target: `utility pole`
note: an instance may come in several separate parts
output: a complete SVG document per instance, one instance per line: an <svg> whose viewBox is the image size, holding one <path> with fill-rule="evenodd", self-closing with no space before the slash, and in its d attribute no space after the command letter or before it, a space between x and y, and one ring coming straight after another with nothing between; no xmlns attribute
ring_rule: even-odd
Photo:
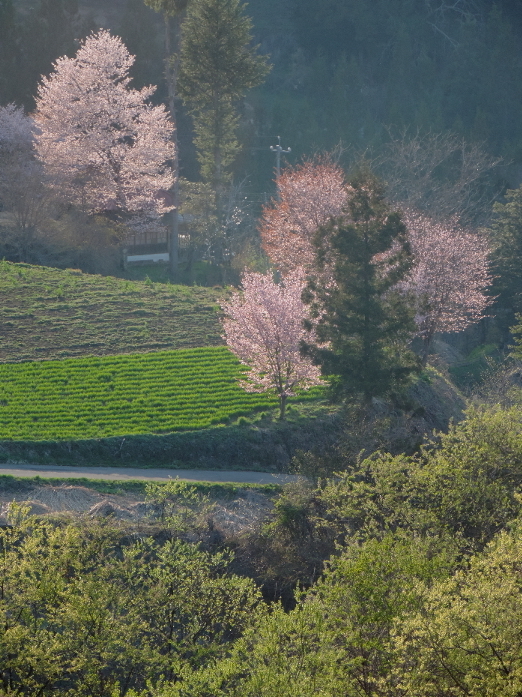
<svg viewBox="0 0 522 697"><path fill-rule="evenodd" d="M291 153L291 148L286 149L286 150L282 148L281 143L281 137L277 135L278 144L274 146L270 146L270 150L276 153L276 178L279 179L281 172L281 154Z"/></svg>

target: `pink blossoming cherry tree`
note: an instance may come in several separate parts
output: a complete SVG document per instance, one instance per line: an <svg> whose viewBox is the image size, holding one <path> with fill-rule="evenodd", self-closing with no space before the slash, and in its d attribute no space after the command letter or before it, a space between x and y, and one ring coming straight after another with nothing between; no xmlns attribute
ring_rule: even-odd
<svg viewBox="0 0 522 697"><path fill-rule="evenodd" d="M303 269L297 269L285 276L283 284L276 284L271 275L251 272L244 273L242 277L242 290L235 291L229 301L222 306L226 316L223 322L226 342L242 363L250 368L241 386L248 391L255 392L274 391L278 397L280 409L279 418L283 421L288 397L293 396L296 386L305 389L321 383L320 369L300 354L301 341L305 339L310 340L310 333L304 329L303 323L307 315L307 308L301 299L304 282Z"/></svg>
<svg viewBox="0 0 522 697"><path fill-rule="evenodd" d="M172 127L164 106L153 106L148 101L156 88L151 86L138 90L130 88L129 71L134 61L122 41L105 30L89 36L81 45L75 57L62 57L57 60L50 77L43 77L38 89L34 119L37 129L35 141L37 155L42 163L51 186L60 197L89 213L112 211L157 216L168 210L163 194L170 189L174 179L169 163L173 156Z"/></svg>
<svg viewBox="0 0 522 697"><path fill-rule="evenodd" d="M339 216L347 202L350 189L346 184L343 169L326 157L325 157L293 167L287 167L276 181L278 192L278 199L265 206L260 223L260 233L263 247L272 262L281 273L285 274L299 266L310 267L314 261L315 253L312 242L313 237L318 228L329 221L331 217Z"/></svg>
<svg viewBox="0 0 522 697"><path fill-rule="evenodd" d="M406 290L413 293L416 300L417 311L416 320L419 335L423 341L422 362L426 363L435 332L460 332L481 319L492 298L485 293L492 279L488 269L488 245L485 239L464 229L453 220L441 222L433 220L421 214L409 210L404 215L414 260L412 271L403 285Z"/></svg>

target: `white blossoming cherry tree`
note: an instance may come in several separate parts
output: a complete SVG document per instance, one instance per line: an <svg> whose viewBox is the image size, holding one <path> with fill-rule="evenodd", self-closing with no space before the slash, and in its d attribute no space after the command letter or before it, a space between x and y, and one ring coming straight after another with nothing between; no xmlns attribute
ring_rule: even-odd
<svg viewBox="0 0 522 697"><path fill-rule="evenodd" d="M301 341L310 339L310 333L304 329L303 323L309 313L301 298L304 282L303 269L295 269L286 276L281 284L275 283L271 275L252 272L245 272L242 277L242 290L235 291L229 301L222 306L226 316L223 322L226 342L232 351L249 370L240 385L249 392L274 391L278 398L280 410L279 419L284 420L288 397L295 395L295 388L305 389L321 383L321 370L300 353Z"/></svg>
<svg viewBox="0 0 522 697"><path fill-rule="evenodd" d="M156 89L153 85L137 90L130 87L129 71L135 60L119 38L102 29L83 41L75 57L63 56L56 61L53 72L47 77L43 77L38 89L34 119L37 129L35 140L37 156L42 163L49 183L58 196L88 213L122 212L156 217L169 210L165 195L175 180L169 163L175 153L171 138L172 126L164 106L153 106L148 101Z"/></svg>
<svg viewBox="0 0 522 697"><path fill-rule="evenodd" d="M42 182L42 166L35 158L33 146L35 127L33 120L24 113L23 109L12 104L0 107L0 198L6 210L10 213L19 233L35 229L45 215L47 197Z"/></svg>

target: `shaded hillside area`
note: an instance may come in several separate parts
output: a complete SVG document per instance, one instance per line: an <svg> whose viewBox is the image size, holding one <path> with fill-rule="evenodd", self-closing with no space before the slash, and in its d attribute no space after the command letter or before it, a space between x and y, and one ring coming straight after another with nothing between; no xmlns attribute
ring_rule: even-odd
<svg viewBox="0 0 522 697"><path fill-rule="evenodd" d="M290 163L313 150L334 147L340 141L359 152L382 147L388 140L387 128L436 133L451 131L516 165L507 175L511 184L519 181L518 166L522 159L521 78L520 68L522 23L518 3L511 0L460 0L451 4L432 1L413 3L409 0L250 0L246 13L253 18L254 41L274 66L265 84L246 98L241 119L241 140L245 147L236 164L236 177L248 176L254 194L272 190L274 159L269 147L280 134L286 147L291 146ZM53 61L63 54L74 55L77 41L102 25L119 35L137 59L132 72L135 86L158 85L155 101L165 102L163 20L140 0L81 0L77 3L66 0L30 2L26 0L4 0L0 23L0 46L1 104L13 101L32 111L39 77L50 72ZM185 177L193 181L198 178L191 120L180 104L179 125L180 156Z"/></svg>
<svg viewBox="0 0 522 697"><path fill-rule="evenodd" d="M211 289L128 281L115 278L84 274L78 270L61 270L2 261L0 265L0 325L2 336L0 347L0 362L153 351L218 345L222 343L218 311L219 293Z"/></svg>
<svg viewBox="0 0 522 697"><path fill-rule="evenodd" d="M425 438L430 436L433 430L446 430L450 420L460 421L466 404L461 394L439 373L429 368L411 387L403 405L393 407L376 399L370 414L361 420L354 420L353 414L319 400L291 406L285 422L275 420L275 412L263 412L249 419L242 418L229 425L161 435L134 435L92 439L24 441L0 440L0 462L21 462L50 465L107 465L123 467L163 467L175 469L192 468L286 472L293 466L299 472L308 475L306 461L300 460L300 453L310 452L329 461L335 471L337 459L357 461L362 453L370 453L380 448L394 452L414 452ZM297 454L297 461L291 462Z"/></svg>

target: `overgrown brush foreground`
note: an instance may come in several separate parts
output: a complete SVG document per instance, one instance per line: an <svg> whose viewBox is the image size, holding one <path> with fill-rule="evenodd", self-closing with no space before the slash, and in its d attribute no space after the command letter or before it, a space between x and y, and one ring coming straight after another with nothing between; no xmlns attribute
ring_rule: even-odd
<svg viewBox="0 0 522 697"><path fill-rule="evenodd" d="M151 486L152 501L163 511L155 526L127 528L106 521L27 518L21 506L11 506L8 528L0 530L0 693L30 697L60 694L78 697L317 697L510 697L522 693L522 421L518 409L470 411L468 418L416 456L377 454L354 465L352 459L345 461L345 470L316 486L304 481L288 487L277 499L270 519L234 539L215 526L208 503L193 487L176 483ZM267 598L269 589L293 588L296 594L283 605L263 602L257 583ZM201 546L182 540L188 535Z"/></svg>
<svg viewBox="0 0 522 697"><path fill-rule="evenodd" d="M273 407L276 399L266 394L246 393L237 383L242 368L234 355L226 347L209 347L155 353L84 358L0 365L0 439L27 440L60 440L81 439L202 429L265 408ZM303 394L303 400L315 396Z"/></svg>
<svg viewBox="0 0 522 697"><path fill-rule="evenodd" d="M0 347L0 361L18 361L93 355L113 354L218 345L223 343L218 312L219 292L212 289L157 284L84 274L76 270L63 270L1 261L0 266L0 325L2 329L2 341Z"/></svg>

